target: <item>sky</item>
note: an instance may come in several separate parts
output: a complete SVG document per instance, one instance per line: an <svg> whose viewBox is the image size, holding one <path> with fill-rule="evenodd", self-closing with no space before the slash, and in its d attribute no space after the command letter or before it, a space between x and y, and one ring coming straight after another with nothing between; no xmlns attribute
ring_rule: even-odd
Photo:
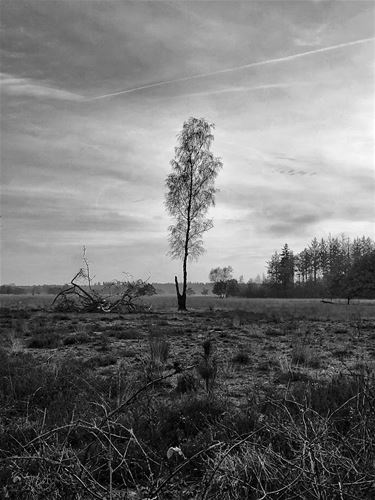
<svg viewBox="0 0 375 500"><path fill-rule="evenodd" d="M185 1L3 0L1 4L1 206L2 212L1 253L1 282L22 284L65 283L72 278L81 265L82 248L85 244L95 282L123 278L123 273L154 282L172 282L175 274L181 276L181 263L168 257L168 226L173 222L165 211L165 182L183 122L192 116L215 123L213 153L221 158L224 166L217 179L216 206L209 211L215 225L204 237L205 254L189 266L190 281L207 281L211 267L232 265L235 277L243 275L246 280L264 272L267 259L287 242L293 251L299 252L314 238L335 234L375 236L374 76L375 1L264 0L260 1Z"/></svg>

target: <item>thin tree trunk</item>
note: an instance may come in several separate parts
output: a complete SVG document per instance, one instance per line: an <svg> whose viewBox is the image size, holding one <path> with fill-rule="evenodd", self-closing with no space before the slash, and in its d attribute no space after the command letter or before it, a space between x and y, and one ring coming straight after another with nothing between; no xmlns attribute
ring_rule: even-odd
<svg viewBox="0 0 375 500"><path fill-rule="evenodd" d="M188 249L188 245L190 230L190 218L188 218L188 226L186 236L185 245L185 249L183 263L183 278L182 293L178 293L178 310L186 311L186 301L187 279L187 269ZM189 213L190 211L190 206L189 208Z"/></svg>
<svg viewBox="0 0 375 500"><path fill-rule="evenodd" d="M187 214L187 226L186 230L184 250L183 269L183 280L182 293L179 292L177 277L175 277L176 288L177 292L178 304L178 310L182 311L186 311L186 301L187 279L187 263L189 251L189 242L191 226L191 211L193 192L193 166L191 158L190 161L190 183L189 200Z"/></svg>
<svg viewBox="0 0 375 500"><path fill-rule="evenodd" d="M177 296L178 306L178 310L185 311L186 311L186 286L185 287L185 288L183 286L183 290L185 289L185 293L184 291L181 295L179 288L177 275L176 277L175 275L175 283Z"/></svg>

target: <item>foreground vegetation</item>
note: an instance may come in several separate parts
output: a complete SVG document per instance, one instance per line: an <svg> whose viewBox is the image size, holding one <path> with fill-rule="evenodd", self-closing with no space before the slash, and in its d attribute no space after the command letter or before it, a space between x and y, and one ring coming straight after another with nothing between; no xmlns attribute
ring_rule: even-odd
<svg viewBox="0 0 375 500"><path fill-rule="evenodd" d="M192 297L201 307L184 314L177 314L168 309L176 304L165 297L148 297L154 311L137 314L83 314L61 313L9 303L1 310L2 348L0 352L0 489L3 498L20 499L116 499L226 499L293 498L320 499L373 498L375 483L375 378L375 311L372 303L347 306L323 304L316 301L222 301L211 298Z"/></svg>

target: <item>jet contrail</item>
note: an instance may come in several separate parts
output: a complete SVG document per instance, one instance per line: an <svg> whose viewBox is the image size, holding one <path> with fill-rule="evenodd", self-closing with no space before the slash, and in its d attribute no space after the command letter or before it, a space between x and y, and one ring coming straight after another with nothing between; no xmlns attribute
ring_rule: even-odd
<svg viewBox="0 0 375 500"><path fill-rule="evenodd" d="M86 101L92 101L106 98L123 94L133 93L141 90L164 86L165 85L199 79L203 78L237 71L254 67L277 63L289 61L310 55L336 50L342 48L370 42L375 40L375 37L371 37L343 43L321 48L298 53L287 56L260 61L247 64L205 73L201 73L189 76L152 83L128 89L121 90L91 98L87 98Z"/></svg>

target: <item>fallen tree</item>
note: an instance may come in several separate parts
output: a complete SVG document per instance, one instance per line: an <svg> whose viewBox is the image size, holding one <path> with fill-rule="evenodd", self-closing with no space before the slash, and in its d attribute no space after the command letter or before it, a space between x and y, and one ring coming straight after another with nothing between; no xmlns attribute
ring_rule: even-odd
<svg viewBox="0 0 375 500"><path fill-rule="evenodd" d="M86 251L84 247L82 257L84 265L70 281L70 286L60 291L55 297L52 303L53 309L63 312L103 312L107 313L116 312L134 312L145 308L139 299L144 296L155 295L156 291L152 284L142 280L114 280L106 284L100 288L94 288L92 284L92 279L88 262L86 256Z"/></svg>

